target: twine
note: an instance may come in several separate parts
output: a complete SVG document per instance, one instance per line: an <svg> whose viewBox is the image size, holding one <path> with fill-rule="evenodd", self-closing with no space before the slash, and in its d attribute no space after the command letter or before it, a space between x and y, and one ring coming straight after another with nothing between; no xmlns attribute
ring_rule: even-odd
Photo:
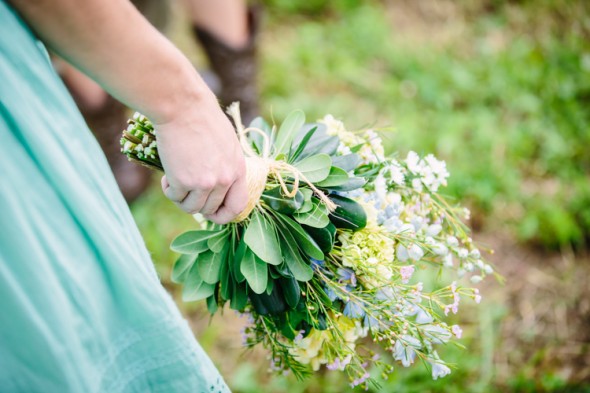
<svg viewBox="0 0 590 393"><path fill-rule="evenodd" d="M270 175L277 179L284 195L289 198L293 198L297 194L301 181L308 185L330 212L334 211L337 206L320 190L298 169L287 162L270 158L271 150L271 144L268 135L261 129L254 127L245 128L242 122L238 102L234 102L227 108L227 112L232 118L236 127L239 140L245 155L246 163L246 177L248 193L248 201L246 207L236 218L233 222L239 222L245 220L258 203L262 194L265 189L267 177ZM253 150L247 139L247 134L253 132L259 134L262 138L263 142L262 151L260 156ZM288 188L282 173L286 173L293 179L292 190Z"/></svg>

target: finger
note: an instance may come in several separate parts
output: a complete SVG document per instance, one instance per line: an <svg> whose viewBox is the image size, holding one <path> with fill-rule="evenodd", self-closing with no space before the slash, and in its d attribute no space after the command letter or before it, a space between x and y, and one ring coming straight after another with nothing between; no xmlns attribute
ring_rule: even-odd
<svg viewBox="0 0 590 393"><path fill-rule="evenodd" d="M207 200L209 193L210 192L193 190L194 191L189 192L182 202L177 205L186 212L192 214L200 213Z"/></svg>
<svg viewBox="0 0 590 393"><path fill-rule="evenodd" d="M161 179L161 184L162 190L165 194L167 188L171 187L170 186L167 179L166 175L163 175Z"/></svg>
<svg viewBox="0 0 590 393"><path fill-rule="evenodd" d="M241 177L231 186L226 195L222 206L214 213L206 216L207 219L218 224L225 224L232 221L239 214L245 209L248 201L248 197L246 183L243 177Z"/></svg>
<svg viewBox="0 0 590 393"><path fill-rule="evenodd" d="M165 188L164 180L163 178L162 183L163 191L165 196L172 201L178 204L183 202L188 195L189 193L188 191L184 191L176 187L169 185L166 180L166 183L167 187Z"/></svg>
<svg viewBox="0 0 590 393"><path fill-rule="evenodd" d="M208 215L213 214L218 211L223 204L231 184L226 185L218 184L211 192L201 210L202 215Z"/></svg>

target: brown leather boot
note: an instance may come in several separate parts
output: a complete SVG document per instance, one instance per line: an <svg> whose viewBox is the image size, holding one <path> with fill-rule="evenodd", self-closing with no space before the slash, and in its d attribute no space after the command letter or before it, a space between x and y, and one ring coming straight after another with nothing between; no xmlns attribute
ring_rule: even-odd
<svg viewBox="0 0 590 393"><path fill-rule="evenodd" d="M130 203L136 199L147 189L150 184L151 173L149 169L128 161L127 157L121 153L120 146L121 132L125 128L128 115L126 106L121 103L108 94L100 108L90 108L82 103L79 97L72 90L73 96L79 107L89 127L93 132L98 141L101 146L121 191L127 202Z"/></svg>
<svg viewBox="0 0 590 393"><path fill-rule="evenodd" d="M260 21L261 11L259 7L251 7L248 11L248 20L250 36L246 45L241 48L235 48L227 45L208 32L196 26L193 27L196 38L200 41L210 63L211 67L219 79L221 87L218 97L224 107L235 101L239 101L243 121L247 126L253 118L259 115L258 102L258 94L256 81L257 69L257 61L256 57L257 47L257 34Z"/></svg>

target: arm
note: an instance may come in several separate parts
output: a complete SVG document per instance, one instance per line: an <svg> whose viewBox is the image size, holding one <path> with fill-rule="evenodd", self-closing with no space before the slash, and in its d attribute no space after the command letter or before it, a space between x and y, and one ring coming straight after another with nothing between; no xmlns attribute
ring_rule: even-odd
<svg viewBox="0 0 590 393"><path fill-rule="evenodd" d="M143 113L153 121L157 130L159 150L166 173L163 183L164 194L189 213L202 212L207 218L220 223L228 222L242 210L246 200L244 158L231 124L222 112L214 96L205 85L191 64L175 47L144 19L128 0L13 0L12 4L23 16L47 46L98 82L111 94L133 108Z"/></svg>

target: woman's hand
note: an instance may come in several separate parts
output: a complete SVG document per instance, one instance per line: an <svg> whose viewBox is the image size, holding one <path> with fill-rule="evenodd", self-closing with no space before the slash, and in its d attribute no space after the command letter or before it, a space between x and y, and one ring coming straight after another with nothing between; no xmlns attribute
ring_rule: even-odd
<svg viewBox="0 0 590 393"><path fill-rule="evenodd" d="M219 224L224 224L231 221L245 208L247 201L247 193L245 179L245 160L233 127L218 105L213 96L207 96L205 100L192 108L179 113L170 121L160 124L154 124L157 136L159 154L166 174L162 179L162 188L165 195L183 210L192 214L201 213L209 220Z"/></svg>
<svg viewBox="0 0 590 393"><path fill-rule="evenodd" d="M200 212L213 222L224 223L231 221L246 205L245 165L243 154L231 125L219 107L215 99L186 57L142 17L128 0L35 0L12 0L13 4L47 45L54 51L93 79L114 96L152 120L156 128L160 156L166 173L162 183L165 194L187 212L194 213Z"/></svg>

